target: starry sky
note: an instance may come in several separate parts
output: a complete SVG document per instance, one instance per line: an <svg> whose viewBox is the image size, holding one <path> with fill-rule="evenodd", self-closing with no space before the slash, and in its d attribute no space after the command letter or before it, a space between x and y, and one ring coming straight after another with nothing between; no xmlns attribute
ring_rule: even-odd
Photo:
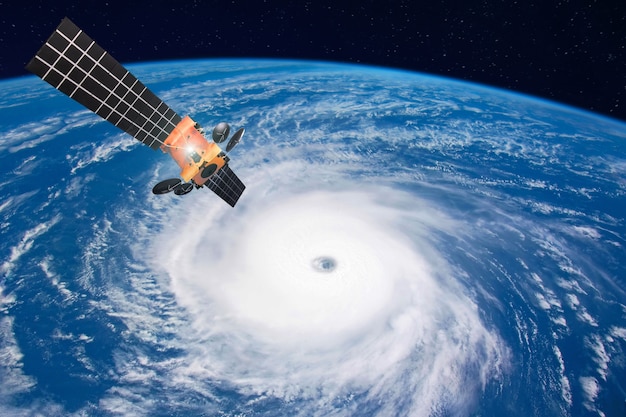
<svg viewBox="0 0 626 417"><path fill-rule="evenodd" d="M471 81L533 95L571 105L626 121L626 1L622 0L348 0L287 1L283 0L134 0L84 1L0 0L0 78L27 75L24 67L64 16L68 17L122 63L128 62L210 57L262 57L295 58L367 64L417 71Z"/></svg>

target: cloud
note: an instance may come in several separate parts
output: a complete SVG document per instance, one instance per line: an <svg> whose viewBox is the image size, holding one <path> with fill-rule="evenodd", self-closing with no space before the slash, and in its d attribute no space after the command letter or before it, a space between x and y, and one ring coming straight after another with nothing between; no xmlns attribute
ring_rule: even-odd
<svg viewBox="0 0 626 417"><path fill-rule="evenodd" d="M8 258L0 267L0 272L7 275L10 274L16 262L31 249L34 244L36 239L48 231L52 227L60 221L61 215L57 215L47 222L43 222L26 231L19 242L11 248L11 252Z"/></svg>
<svg viewBox="0 0 626 417"><path fill-rule="evenodd" d="M414 196L389 188L371 185L367 190L348 180L343 181L327 166L321 179L303 178L320 167L294 168L297 162L289 161L289 177L279 174L285 167L278 164L257 183L253 175L250 188L235 210L214 205L207 211L197 212L192 205L181 207L181 221L163 231L157 239L153 269L163 271L171 281L171 289L180 305L187 310L192 325L186 334L188 357L176 373L186 382L198 375L220 379L245 395L267 395L287 401L297 398L311 401L301 414L326 414L333 409L332 403L319 408L319 400L353 395L365 395L367 400L382 405L381 415L394 415L398 402L407 402L412 415L428 415L435 409L464 410L492 378L498 378L508 354L498 335L485 328L477 314L477 307L455 282L454 274L429 237L432 230L452 232L459 225ZM318 258L332 259L334 269L322 271L314 264ZM325 176L335 177L334 186L325 182ZM204 194L199 201L213 197Z"/></svg>

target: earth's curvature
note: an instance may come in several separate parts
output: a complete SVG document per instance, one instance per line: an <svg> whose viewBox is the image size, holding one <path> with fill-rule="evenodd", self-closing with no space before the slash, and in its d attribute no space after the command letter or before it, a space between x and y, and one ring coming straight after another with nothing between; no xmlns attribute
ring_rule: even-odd
<svg viewBox="0 0 626 417"><path fill-rule="evenodd" d="M0 415L277 416L538 416L625 415L626 345L626 125L546 102L470 84L416 74L368 67L292 61L205 60L134 65L131 71L181 115L189 114L208 130L222 120L247 129L243 142L231 153L233 169L248 187L234 210L206 189L183 196L150 194L156 181L178 175L178 168L167 156L150 150L33 76L0 82L0 274Z"/></svg>

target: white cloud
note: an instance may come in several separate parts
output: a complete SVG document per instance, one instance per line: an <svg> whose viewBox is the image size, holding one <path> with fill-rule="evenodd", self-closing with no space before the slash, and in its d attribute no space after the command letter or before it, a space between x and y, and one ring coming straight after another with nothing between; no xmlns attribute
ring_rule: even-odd
<svg viewBox="0 0 626 417"><path fill-rule="evenodd" d="M7 260L0 266L0 271L8 276L11 272L16 262L31 249L34 244L36 239L45 233L61 219L61 215L57 215L50 220L39 224L31 229L26 231L20 241L16 245L11 248L11 253Z"/></svg>
<svg viewBox="0 0 626 417"><path fill-rule="evenodd" d="M598 382L594 377L589 376L579 377L579 382L583 391L585 401L583 403L586 408L591 411L596 411L594 404L600 390Z"/></svg>
<svg viewBox="0 0 626 417"><path fill-rule="evenodd" d="M472 397L506 366L508 352L497 335L485 328L477 314L477 307L457 286L450 270L427 238L430 229L450 232L460 226L415 197L375 185L363 190L348 181L339 183L331 168L299 167L294 159L263 172L264 183L255 183L259 177L248 176L249 188L235 211L227 207L206 204L213 196L200 196L197 204L212 207L200 213L191 205L182 207L181 220L158 237L154 267L166 272L178 302L189 314L193 327L185 338L190 341L186 365L176 370L184 382L196 375L223 378L244 394L267 393L287 401L296 396L312 398L323 392L326 399L351 392L364 393L392 413L395 402L408 400L413 414L423 414L446 403L445 399L454 396L460 409L472 402ZM337 266L330 272L318 272L312 263L319 256L332 258ZM334 178L334 193L324 177ZM223 223L229 225L229 234L221 233Z"/></svg>

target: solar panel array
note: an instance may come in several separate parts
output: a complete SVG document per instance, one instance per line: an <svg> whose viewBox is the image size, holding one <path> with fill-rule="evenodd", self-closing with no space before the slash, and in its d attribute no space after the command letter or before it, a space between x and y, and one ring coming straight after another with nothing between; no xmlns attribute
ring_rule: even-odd
<svg viewBox="0 0 626 417"><path fill-rule="evenodd" d="M218 172L209 178L205 185L231 206L234 207L242 193L245 189L245 185L243 183L230 168L229 165L224 165Z"/></svg>
<svg viewBox="0 0 626 417"><path fill-rule="evenodd" d="M65 18L29 63L26 68L62 92L153 149L158 149L182 118L146 87L117 61L67 18Z"/></svg>

